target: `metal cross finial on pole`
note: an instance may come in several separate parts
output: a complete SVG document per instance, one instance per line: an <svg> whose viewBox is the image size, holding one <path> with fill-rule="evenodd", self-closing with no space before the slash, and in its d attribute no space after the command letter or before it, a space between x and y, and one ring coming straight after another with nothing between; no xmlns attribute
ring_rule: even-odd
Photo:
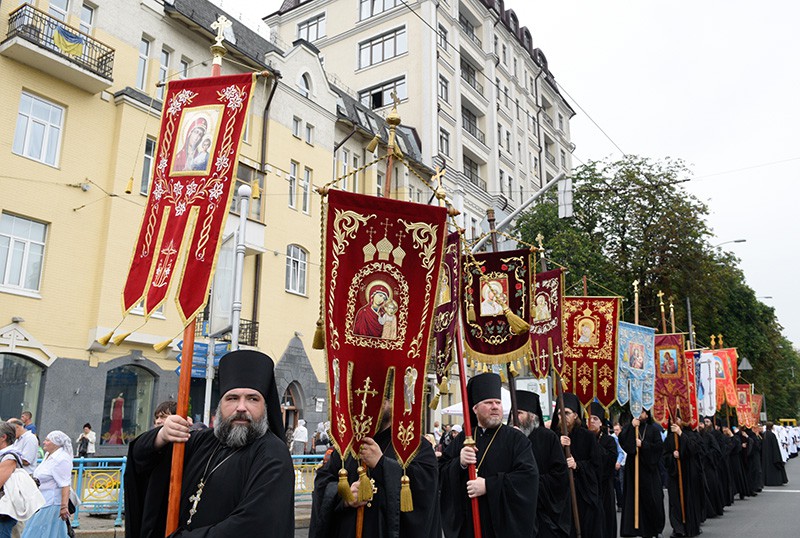
<svg viewBox="0 0 800 538"><path fill-rule="evenodd" d="M675 315L674 309L673 298L671 295L669 298L669 309L670 311L671 329L674 334L676 332Z"/></svg>
<svg viewBox="0 0 800 538"><path fill-rule="evenodd" d="M210 49L213 55L212 66L212 76L221 76L221 71L222 59L227 53L227 49L222 43L225 31L232 26L232 22L222 15L217 18L217 20L210 25L212 29L216 30L217 34L215 38L215 42L211 45Z"/></svg>
<svg viewBox="0 0 800 538"><path fill-rule="evenodd" d="M667 333L666 317L665 310L665 305L663 300L664 293L660 289L657 295L659 298L659 302L662 320L662 327L663 333Z"/></svg>
<svg viewBox="0 0 800 538"><path fill-rule="evenodd" d="M215 22L213 22L210 26L216 33L215 41L214 45L218 46L222 46L222 42L224 39L224 31L231 27L233 23L224 15L220 15Z"/></svg>
<svg viewBox="0 0 800 538"><path fill-rule="evenodd" d="M639 323L639 281L638 279L632 282L634 289L634 322L637 326Z"/></svg>

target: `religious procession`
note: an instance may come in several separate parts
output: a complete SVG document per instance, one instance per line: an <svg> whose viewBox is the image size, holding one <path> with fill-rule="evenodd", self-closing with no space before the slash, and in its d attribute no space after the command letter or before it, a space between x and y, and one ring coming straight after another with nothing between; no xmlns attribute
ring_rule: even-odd
<svg viewBox="0 0 800 538"><path fill-rule="evenodd" d="M575 538L739 536L714 525L729 518L736 528L764 528L764 522L745 521L738 508L767 509L779 491L792 495L800 437L796 419L767 413L767 398L779 393L780 409L798 411L795 393L764 382L772 361L756 373L742 352L752 334L720 325L706 339L694 329L716 324L718 310L736 310L751 297L692 311L690 279L661 273L670 252L686 245L669 242L636 271L623 272L621 259L611 259L604 280L582 263L607 253L560 222L573 216L573 204L600 222L597 194L616 190L588 166L576 174L563 170L548 177L526 201L497 220L493 208L486 211L486 230L468 229L464 205L446 162L432 168L413 165L408 145L418 133L403 127L399 84L366 96L388 108L385 120L356 159L334 168L327 181L297 183L299 165L286 174L294 206L300 188L303 214L314 217L314 239L319 241L319 281L305 287L311 265L287 256L286 290L314 303L309 347L323 357L323 395L314 397L315 412L325 417L311 436L281 366L270 345L241 345L243 275L248 244L248 204L258 199L263 183L240 176L240 159L256 94L264 89L264 122L280 76L274 69L223 71L223 59L233 45L230 19L200 9L204 31L215 37L209 75L162 79L157 139L143 138L150 162L136 236L121 288L122 313L115 322L92 327L86 368L110 362L105 401L82 400L80 378L61 383L64 395L93 405L72 410L103 416L98 434L87 421L77 437L55 428L38 433L29 409L0 421L0 538L61 538L83 535L76 516L97 506L127 538L236 538L244 536L286 538ZM177 390L151 412L159 386L138 381L137 364L156 364L137 349L101 362L96 356L128 342L153 350L163 362L179 359ZM22 328L23 318L17 315L1 337L0 367L24 352L52 365L57 357ZM165 301L174 299L181 333L162 341L140 334L145 326L163 319ZM59 26L52 45L62 52L83 47L86 38ZM165 8L175 20L195 22L196 12L178 0ZM17 375L12 404L27 405L31 378ZM381 170L369 195L353 187L371 166ZM24 219L3 211L0 241L12 235ZM314 124L298 125L291 135L313 148ZM352 108L373 124L378 120L337 93L335 110ZM425 190L401 199L397 186L410 177ZM649 190L660 188L642 173L624 184ZM647 164L628 159L614 179ZM118 475L104 482L93 479L118 463ZM721 264L739 279L735 259L722 257ZM237 231L228 235L227 218L237 210ZM309 99L311 85L302 73L297 84ZM111 496L103 502L86 501L85 492ZM293 331L292 346L303 349L302 331ZM113 95L119 101L141 98L131 91ZM667 219L654 234L664 236L674 222ZM198 362L197 337L208 358ZM4 255L23 243L6 242ZM247 284L258 290L259 272ZM223 331L213 331L221 311Z"/></svg>

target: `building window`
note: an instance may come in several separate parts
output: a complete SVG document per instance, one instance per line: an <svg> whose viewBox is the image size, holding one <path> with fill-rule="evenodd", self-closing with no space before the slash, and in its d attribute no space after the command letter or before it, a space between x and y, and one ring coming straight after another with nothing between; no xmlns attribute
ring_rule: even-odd
<svg viewBox="0 0 800 538"><path fill-rule="evenodd" d="M168 75L169 64L170 60L170 52L166 49L162 49L160 56L159 73L158 78L160 82L166 83ZM158 88L158 99L163 101L166 85L165 85Z"/></svg>
<svg viewBox="0 0 800 538"><path fill-rule="evenodd" d="M399 4L399 0L360 0L360 21L379 14L396 6Z"/></svg>
<svg viewBox="0 0 800 538"><path fill-rule="evenodd" d="M288 205L291 209L296 207L296 199L297 177L299 165L296 161L291 161L288 181L289 183L289 200Z"/></svg>
<svg viewBox="0 0 800 538"><path fill-rule="evenodd" d="M311 94L311 84L310 77L308 73L304 73L300 78L298 85L300 93L306 98L309 98Z"/></svg>
<svg viewBox="0 0 800 538"><path fill-rule="evenodd" d="M348 175L349 155L349 151L343 148L340 163L341 161L341 180L339 184L342 190L347 190L348 186Z"/></svg>
<svg viewBox="0 0 800 538"><path fill-rule="evenodd" d="M136 87L141 90L145 89L147 75L148 61L150 50L150 46L151 44L149 40L143 37L140 42L137 72Z"/></svg>
<svg viewBox="0 0 800 538"><path fill-rule="evenodd" d="M448 31L441 23L438 27L438 44L444 51L448 51Z"/></svg>
<svg viewBox="0 0 800 538"><path fill-rule="evenodd" d="M303 180L301 184L302 194L302 211L305 213L309 213L310 207L310 187L312 183L312 170L306 167L304 170L304 175Z"/></svg>
<svg viewBox="0 0 800 538"><path fill-rule="evenodd" d="M499 171L499 179L498 183L500 188L500 194L504 194L505 174L504 172L501 168Z"/></svg>
<svg viewBox="0 0 800 538"><path fill-rule="evenodd" d="M55 18L62 22L66 22L69 8L69 4L68 0L51 0L49 3L49 14Z"/></svg>
<svg viewBox="0 0 800 538"><path fill-rule="evenodd" d="M517 77L517 68L518 64L517 62L517 58L513 58L513 73L514 77Z"/></svg>
<svg viewBox="0 0 800 538"><path fill-rule="evenodd" d="M364 68L387 60L407 52L407 34L405 28L399 28L386 33L372 39L359 44L359 67Z"/></svg>
<svg viewBox="0 0 800 538"><path fill-rule="evenodd" d="M358 179L358 170L360 165L360 161L359 156L354 154L353 157L353 181L352 192L357 193L359 192Z"/></svg>
<svg viewBox="0 0 800 538"><path fill-rule="evenodd" d="M376 178L376 195L380 197L383 196L384 174L380 172L378 172Z"/></svg>
<svg viewBox="0 0 800 538"><path fill-rule="evenodd" d="M443 101L449 103L449 82L445 76L441 75L439 77L439 88L438 86L439 91L438 95Z"/></svg>
<svg viewBox="0 0 800 538"><path fill-rule="evenodd" d="M558 125L558 129L563 132L564 130L564 117L563 115L559 113L557 117Z"/></svg>
<svg viewBox="0 0 800 538"><path fill-rule="evenodd" d="M301 247L294 244L287 245L285 289L288 292L306 295L306 278L308 253Z"/></svg>
<svg viewBox="0 0 800 538"><path fill-rule="evenodd" d="M47 225L30 219L2 212L0 216L0 286L31 291L39 291L42 274L43 261L47 229Z"/></svg>
<svg viewBox="0 0 800 538"><path fill-rule="evenodd" d="M231 204L229 208L230 213L240 214L240 205L241 199L238 195L238 190L241 185L249 185L254 192L255 190L254 184L258 184L259 189L263 194L264 182L264 174L249 166L239 161L236 176L236 180L233 186L233 193L231 197ZM264 199L263 195L258 198L249 198L247 218L260 222L264 222L262 216L264 213L263 201Z"/></svg>
<svg viewBox="0 0 800 538"><path fill-rule="evenodd" d="M298 24L297 31L297 39L303 39L309 42L313 42L323 37L326 35L325 24L325 14L322 14Z"/></svg>
<svg viewBox="0 0 800 538"><path fill-rule="evenodd" d="M446 156L450 156L450 136L448 132L444 129L440 129L439 140L439 152Z"/></svg>
<svg viewBox="0 0 800 538"><path fill-rule="evenodd" d="M567 161L566 152L562 149L561 151L560 149L561 164L563 168L566 168L567 166Z"/></svg>
<svg viewBox="0 0 800 538"><path fill-rule="evenodd" d="M465 176L469 179L471 183L484 189L485 191L486 187L485 182L480 178L479 171L480 168L478 163L474 161L465 155L463 158L463 171Z"/></svg>
<svg viewBox="0 0 800 538"><path fill-rule="evenodd" d="M149 191L149 187L152 180L154 156L155 156L156 140L150 137L146 138L140 189L140 194L147 195Z"/></svg>
<svg viewBox="0 0 800 538"><path fill-rule="evenodd" d="M155 379L154 375L143 368L132 365L126 365L110 370L106 376L106 382L103 419L101 431L101 444L108 445L126 445L130 440L151 428Z"/></svg>
<svg viewBox="0 0 800 538"><path fill-rule="evenodd" d="M482 86L478 83L477 78L477 71L475 67L465 60L462 59L460 64L461 70L461 78L465 81L471 86L477 90L482 94L483 92Z"/></svg>
<svg viewBox="0 0 800 538"><path fill-rule="evenodd" d="M507 66L507 48L505 44L503 44L501 48L501 59L503 64Z"/></svg>
<svg viewBox="0 0 800 538"><path fill-rule="evenodd" d="M0 399L0 417L18 417L22 410L29 410L34 418L38 417L38 406L42 376L44 368L33 361L20 356L8 353L0 353L0 384L3 388L3 393Z"/></svg>
<svg viewBox="0 0 800 538"><path fill-rule="evenodd" d="M495 55L499 57L499 39L497 35L495 35L493 39L493 50Z"/></svg>
<svg viewBox="0 0 800 538"><path fill-rule="evenodd" d="M506 149L508 153L511 153L511 144L512 146L511 137L511 132L507 130L506 130L505 134L506 142Z"/></svg>
<svg viewBox="0 0 800 538"><path fill-rule="evenodd" d="M504 86L504 103L507 108L510 106L509 101L509 88L506 86Z"/></svg>
<svg viewBox="0 0 800 538"><path fill-rule="evenodd" d="M183 58L180 61L180 67L178 77L180 79L185 79L188 77L188 73L189 67L191 62L187 59Z"/></svg>
<svg viewBox="0 0 800 538"><path fill-rule="evenodd" d="M64 108L45 100L26 93L21 93L13 146L13 153L53 166L57 166L57 159L60 148L60 140L63 127Z"/></svg>
<svg viewBox="0 0 800 538"><path fill-rule="evenodd" d="M401 77L359 92L359 99L362 104L373 109L377 109L392 104L393 101L391 96L392 92L396 93L399 100L403 100L407 98L407 87L405 77Z"/></svg>
<svg viewBox="0 0 800 538"><path fill-rule="evenodd" d="M305 142L310 145L313 145L314 141L314 127L312 124L306 123L305 130Z"/></svg>
<svg viewBox="0 0 800 538"><path fill-rule="evenodd" d="M85 3L81 6L80 18L80 22L79 29L86 34L90 34L93 26L95 9L91 6Z"/></svg>
<svg viewBox="0 0 800 538"><path fill-rule="evenodd" d="M297 117L293 117L292 124L292 132L293 136L297 138L301 138L302 121L301 119Z"/></svg>

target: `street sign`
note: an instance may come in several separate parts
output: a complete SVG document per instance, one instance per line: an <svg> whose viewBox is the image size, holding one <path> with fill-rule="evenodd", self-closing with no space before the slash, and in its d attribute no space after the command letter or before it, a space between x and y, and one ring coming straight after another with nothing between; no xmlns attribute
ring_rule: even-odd
<svg viewBox="0 0 800 538"><path fill-rule="evenodd" d="M203 367L193 365L191 372L191 377L193 378L200 379L205 378L206 370L205 366L201 366ZM178 366L175 371L180 377L181 366Z"/></svg>
<svg viewBox="0 0 800 538"><path fill-rule="evenodd" d="M209 345L206 343L195 343L193 353L193 366L201 366L205 368L207 364L207 360L209 349ZM221 357L228 352L230 343L226 342L220 342L214 344L214 366L218 368ZM182 350L183 341L182 340L177 343L178 348ZM177 360L180 364L182 354L178 354Z"/></svg>

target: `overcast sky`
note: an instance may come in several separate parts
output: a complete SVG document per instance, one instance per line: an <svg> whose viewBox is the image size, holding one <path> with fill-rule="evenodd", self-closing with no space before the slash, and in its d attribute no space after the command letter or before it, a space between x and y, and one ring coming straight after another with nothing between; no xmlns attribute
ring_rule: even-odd
<svg viewBox="0 0 800 538"><path fill-rule="evenodd" d="M762 4L740 0L675 0L668 2L633 0L506 0L505 9L513 9L532 33L534 45L542 49L559 86L577 113L570 123L576 162L620 158L624 152L659 159L668 157L684 159L695 176L685 187L710 207L709 223L719 243L746 238L744 243L722 245L739 257L748 283L765 304L773 306L787 338L800 347L800 309L796 281L800 267L800 107L797 103L800 87L800 1L776 0ZM283 0L215 0L232 14L254 21L277 10Z"/></svg>

